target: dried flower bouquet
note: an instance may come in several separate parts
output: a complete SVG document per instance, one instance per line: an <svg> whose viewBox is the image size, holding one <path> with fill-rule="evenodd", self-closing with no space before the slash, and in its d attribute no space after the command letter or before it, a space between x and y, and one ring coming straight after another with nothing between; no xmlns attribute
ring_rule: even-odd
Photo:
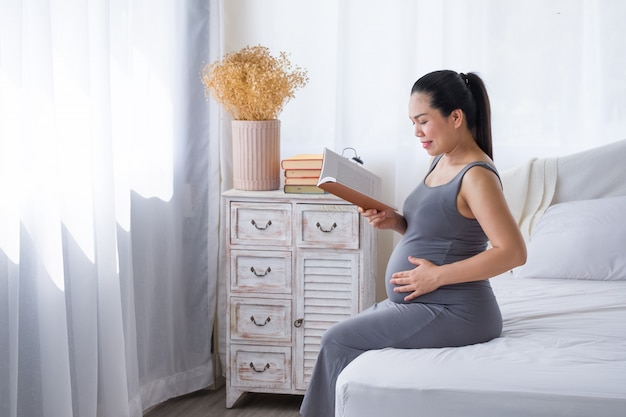
<svg viewBox="0 0 626 417"><path fill-rule="evenodd" d="M299 67L292 67L286 53L282 52L278 57L273 57L267 47L258 46L246 47L237 52L226 54L222 59L204 67L201 76L207 96L211 94L218 103L222 104L235 120L273 120L277 118L286 103L293 97L296 90L305 86L308 82L307 72Z"/></svg>

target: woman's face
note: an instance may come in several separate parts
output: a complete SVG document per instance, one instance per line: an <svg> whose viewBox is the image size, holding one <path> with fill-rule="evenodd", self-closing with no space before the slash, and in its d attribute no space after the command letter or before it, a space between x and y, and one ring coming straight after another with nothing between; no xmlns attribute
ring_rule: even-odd
<svg viewBox="0 0 626 417"><path fill-rule="evenodd" d="M449 116L445 117L436 109L430 107L430 96L420 93L414 93L410 95L409 106L409 118L413 123L415 127L415 136L418 137L423 147L429 155L433 156L448 152L455 148L459 144L455 134L454 121L454 113Z"/></svg>

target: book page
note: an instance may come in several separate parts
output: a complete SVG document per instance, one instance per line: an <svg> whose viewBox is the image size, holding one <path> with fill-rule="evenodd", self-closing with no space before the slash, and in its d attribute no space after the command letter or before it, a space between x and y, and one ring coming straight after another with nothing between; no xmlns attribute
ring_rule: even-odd
<svg viewBox="0 0 626 417"><path fill-rule="evenodd" d="M339 165L338 170L338 177L343 184L357 191L375 198L379 198L381 191L381 179L353 162L347 160L348 163Z"/></svg>

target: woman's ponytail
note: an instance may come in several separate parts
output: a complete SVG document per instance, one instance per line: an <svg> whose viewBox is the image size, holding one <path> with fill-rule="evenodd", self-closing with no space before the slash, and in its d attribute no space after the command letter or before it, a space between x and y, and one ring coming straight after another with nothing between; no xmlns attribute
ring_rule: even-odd
<svg viewBox="0 0 626 417"><path fill-rule="evenodd" d="M476 141L480 148L493 160L491 121L491 116L490 101L483 81L476 73L467 73L466 77L468 85L476 104L475 109L474 133Z"/></svg>

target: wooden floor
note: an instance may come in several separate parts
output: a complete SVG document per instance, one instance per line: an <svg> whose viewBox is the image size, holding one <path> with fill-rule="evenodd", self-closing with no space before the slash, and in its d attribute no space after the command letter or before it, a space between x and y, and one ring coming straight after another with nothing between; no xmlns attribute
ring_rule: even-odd
<svg viewBox="0 0 626 417"><path fill-rule="evenodd" d="M237 403L234 408L229 409L225 408L225 387L215 390L204 390L184 396L172 399L148 411L143 417L268 417L300 417L299 409L303 396L248 393L244 395Z"/></svg>

